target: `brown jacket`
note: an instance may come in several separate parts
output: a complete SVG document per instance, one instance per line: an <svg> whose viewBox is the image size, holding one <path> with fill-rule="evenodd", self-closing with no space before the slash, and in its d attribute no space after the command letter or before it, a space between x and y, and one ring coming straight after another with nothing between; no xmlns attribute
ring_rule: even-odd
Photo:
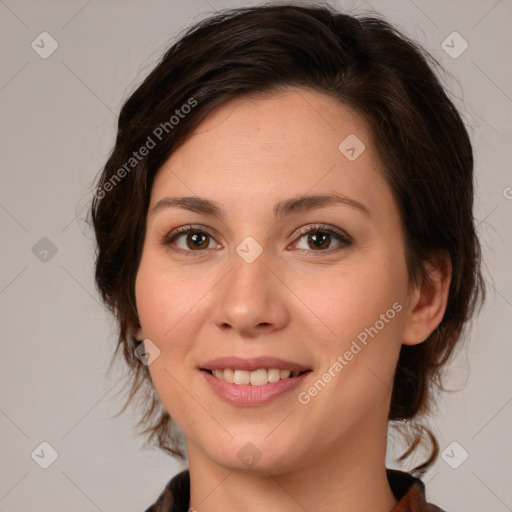
<svg viewBox="0 0 512 512"><path fill-rule="evenodd" d="M427 503L425 497L425 486L421 480L407 473L397 470L387 469L387 476L392 490L396 498L400 502L389 512L443 512L443 510L432 504ZM185 470L171 479L154 504L149 507L145 512L189 512L190 488L189 471Z"/></svg>

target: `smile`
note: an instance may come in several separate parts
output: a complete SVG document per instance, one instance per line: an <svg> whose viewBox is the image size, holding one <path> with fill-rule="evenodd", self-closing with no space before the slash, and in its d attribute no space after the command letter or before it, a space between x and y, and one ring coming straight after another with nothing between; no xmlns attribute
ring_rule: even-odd
<svg viewBox="0 0 512 512"><path fill-rule="evenodd" d="M236 369L223 369L205 370L218 379L231 384L259 386L296 377L305 372L277 369L279 368L263 368L251 371Z"/></svg>
<svg viewBox="0 0 512 512"><path fill-rule="evenodd" d="M218 369L214 371L218 374L222 373L220 378L214 375L212 370L201 369L200 374L202 375L211 391L218 397L234 406L245 407L263 406L280 398L284 398L299 386L303 385L305 380L311 372L311 370L291 373L289 370L282 370L287 377L282 379L280 373L278 381L271 382L268 376L269 372L265 369L255 370L250 372L246 370L240 370ZM229 376L232 370L233 381L237 379L239 383L224 381L226 373ZM255 384L251 384L251 374L256 374L253 381L259 383ZM275 375L277 378L277 373L270 370L270 376Z"/></svg>

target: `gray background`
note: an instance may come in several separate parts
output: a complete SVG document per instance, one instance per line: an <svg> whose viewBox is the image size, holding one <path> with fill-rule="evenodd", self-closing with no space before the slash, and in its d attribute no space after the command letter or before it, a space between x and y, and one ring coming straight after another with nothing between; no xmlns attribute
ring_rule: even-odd
<svg viewBox="0 0 512 512"><path fill-rule="evenodd" d="M122 366L106 377L107 365L114 346L114 327L99 302L93 285L93 237L84 220L92 179L105 162L114 141L117 115L122 103L181 30L218 9L257 3L217 0L171 1L44 1L0 0L0 38L2 50L0 67L1 163L0 220L2 244L0 274L0 308L2 337L0 367L0 511L141 511L154 501L170 477L183 467L158 450L142 449L143 440L133 435L136 416L132 408L119 418L109 419L123 405ZM450 512L512 511L510 422L512 418L511 353L512 275L510 271L512 195L510 165L512 90L510 65L512 0L453 1L389 0L374 3L330 2L351 12L376 9L428 49L450 73L444 79L471 130L475 147L477 178L477 218L484 247L489 295L484 311L474 323L464 348L450 366L448 388L458 391L444 395L431 422L445 455L424 478L430 500ZM456 59L445 53L440 44L455 30L468 42L469 48ZM58 457L48 469L42 469L30 455L45 440L58 452ZM58 49L44 60L30 45L45 30L58 42Z"/></svg>

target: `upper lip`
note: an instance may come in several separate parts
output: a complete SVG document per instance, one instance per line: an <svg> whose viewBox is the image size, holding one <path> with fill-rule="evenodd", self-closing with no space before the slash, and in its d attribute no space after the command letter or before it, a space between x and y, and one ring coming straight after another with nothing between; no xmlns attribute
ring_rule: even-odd
<svg viewBox="0 0 512 512"><path fill-rule="evenodd" d="M289 370L293 372L297 372L305 371L310 369L298 363L268 356L262 356L254 358L244 358L232 356L226 356L213 359L200 365L200 369L212 370L219 369L230 369L252 371L264 368L265 369L269 369L274 368L284 370Z"/></svg>

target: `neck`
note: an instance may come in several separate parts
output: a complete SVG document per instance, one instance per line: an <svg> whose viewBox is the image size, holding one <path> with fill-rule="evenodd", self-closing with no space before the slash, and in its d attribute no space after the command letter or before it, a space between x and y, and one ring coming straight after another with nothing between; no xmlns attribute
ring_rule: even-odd
<svg viewBox="0 0 512 512"><path fill-rule="evenodd" d="M189 467L191 487L190 507L199 511L220 510L224 512L274 510L282 512L302 512L307 509L319 512L338 512L342 511L361 512L369 510L376 512L390 512L397 502L388 483L385 463L386 435L380 437L359 431L358 440L349 435L342 446L329 445L303 463L276 474L265 468L258 471L235 468L227 468L218 464L193 445L189 445Z"/></svg>

